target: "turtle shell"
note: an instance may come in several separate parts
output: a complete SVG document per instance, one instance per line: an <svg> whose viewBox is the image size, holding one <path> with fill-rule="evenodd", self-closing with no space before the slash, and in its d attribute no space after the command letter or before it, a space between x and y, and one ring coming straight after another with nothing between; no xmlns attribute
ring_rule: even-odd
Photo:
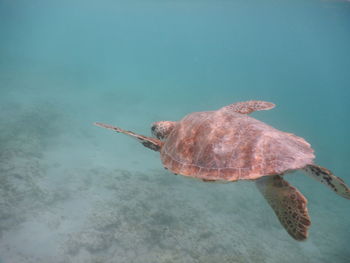
<svg viewBox="0 0 350 263"><path fill-rule="evenodd" d="M313 163L314 156L312 147L305 140L290 133L285 133L249 116L224 109L216 111L198 112L189 114L176 124L173 130L167 138L161 150L161 159L165 167L175 173L200 178L206 180L225 180L229 181L244 180L253 180L267 175L282 174L289 171L302 168L309 164Z"/></svg>

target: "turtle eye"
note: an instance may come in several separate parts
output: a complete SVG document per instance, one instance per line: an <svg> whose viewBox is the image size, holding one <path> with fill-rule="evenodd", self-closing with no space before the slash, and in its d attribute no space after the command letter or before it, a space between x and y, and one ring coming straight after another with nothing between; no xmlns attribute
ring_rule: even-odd
<svg viewBox="0 0 350 263"><path fill-rule="evenodd" d="M157 133L159 132L157 131L158 129L157 128L157 124L153 124L151 127L151 129L153 136L157 137L158 138L157 134L158 135Z"/></svg>

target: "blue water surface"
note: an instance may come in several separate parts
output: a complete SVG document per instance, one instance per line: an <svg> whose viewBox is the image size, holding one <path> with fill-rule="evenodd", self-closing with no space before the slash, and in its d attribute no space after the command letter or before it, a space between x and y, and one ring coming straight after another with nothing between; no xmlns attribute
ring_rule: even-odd
<svg viewBox="0 0 350 263"><path fill-rule="evenodd" d="M348 262L350 255L348 247L350 240L350 210L349 201L335 194L324 186L298 172L284 177L306 196L312 224L308 241L296 242L284 230L268 205L250 181L225 184L207 183L175 175L163 169L158 153L150 151L134 140L93 126L94 121L110 123L149 136L151 122L162 120L178 120L188 113L196 111L214 110L234 102L254 99L274 102L278 106L270 111L254 113L253 116L281 130L297 134L310 142L315 150L317 163L328 168L350 184L349 102L350 98L350 2L331 0L215 0L128 0L88 0L31 0L0 0L0 261L5 263L38 262L313 262Z"/></svg>

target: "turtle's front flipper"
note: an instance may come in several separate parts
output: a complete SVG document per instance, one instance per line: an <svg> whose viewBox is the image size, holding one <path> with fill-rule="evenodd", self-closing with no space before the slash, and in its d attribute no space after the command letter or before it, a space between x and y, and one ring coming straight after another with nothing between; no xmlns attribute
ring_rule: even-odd
<svg viewBox="0 0 350 263"><path fill-rule="evenodd" d="M122 133L130 136L136 139L140 142L146 147L155 151L160 151L161 148L163 143L159 140L155 138L148 137L134 133L134 132L124 130L118 127L115 127L111 125L95 122L94 125L105 128L113 130L119 133Z"/></svg>
<svg viewBox="0 0 350 263"><path fill-rule="evenodd" d="M273 109L275 106L276 105L270 102L262 101L251 100L251 101L240 102L229 105L222 108L222 109L227 110L228 110L243 114L249 114L255 111L266 110Z"/></svg>
<svg viewBox="0 0 350 263"><path fill-rule="evenodd" d="M308 165L302 170L306 171L306 174L329 187L339 195L345 198L350 199L350 189L345 183L342 179L334 175L333 175L331 171L323 167L316 165Z"/></svg>
<svg viewBox="0 0 350 263"><path fill-rule="evenodd" d="M299 241L305 240L308 235L308 229L311 223L307 208L307 200L296 188L292 186L279 175L275 175L273 176L266 176L256 181L257 187L274 211L282 225L293 238Z"/></svg>

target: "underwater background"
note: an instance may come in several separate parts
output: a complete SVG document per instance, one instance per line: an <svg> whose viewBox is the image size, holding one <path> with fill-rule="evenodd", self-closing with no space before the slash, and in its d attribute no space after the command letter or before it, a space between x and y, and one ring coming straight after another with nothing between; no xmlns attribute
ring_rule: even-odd
<svg viewBox="0 0 350 263"><path fill-rule="evenodd" d="M177 0L146 0L140 1L84 0L0 0L0 263L42 262L240 262L350 262L350 203L314 180L298 172L285 177L307 197L312 224L308 241L301 242L294 241L282 227L272 210L252 182L208 183L174 174L163 169L158 153L149 150L130 138L92 125L95 121L109 123L150 136L150 123L161 120L178 120L190 112L216 109L235 102L254 99L274 102L278 106L270 111L253 113L253 116L281 130L294 133L308 140L316 151L316 163L326 167L350 184L349 102L350 98L350 2L330 0Z"/></svg>

